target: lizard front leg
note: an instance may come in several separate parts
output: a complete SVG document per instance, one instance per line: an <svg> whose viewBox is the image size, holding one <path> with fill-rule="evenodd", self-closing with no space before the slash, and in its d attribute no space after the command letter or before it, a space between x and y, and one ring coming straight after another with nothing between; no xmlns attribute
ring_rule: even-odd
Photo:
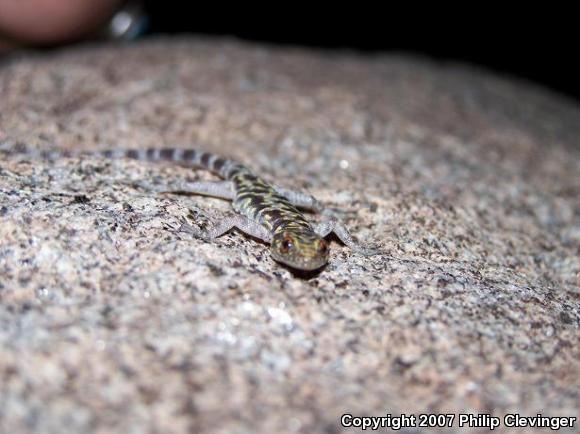
<svg viewBox="0 0 580 434"><path fill-rule="evenodd" d="M314 225L314 230L322 239L332 232L336 234L339 239L347 246L355 252L367 256L375 255L380 253L379 250L361 245L356 242L350 234L346 226L336 217L330 217L319 223Z"/></svg>
<svg viewBox="0 0 580 434"><path fill-rule="evenodd" d="M272 239L271 233L264 227L258 223L242 215L237 215L225 218L216 224L213 224L211 229L205 231L185 223L180 227L180 231L188 233L197 238L208 240L213 240L234 228L236 228L253 237L261 240L267 243L270 243Z"/></svg>

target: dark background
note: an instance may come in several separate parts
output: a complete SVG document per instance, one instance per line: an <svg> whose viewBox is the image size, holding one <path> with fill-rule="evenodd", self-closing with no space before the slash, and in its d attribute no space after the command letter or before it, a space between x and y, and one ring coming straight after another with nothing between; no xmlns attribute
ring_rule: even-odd
<svg viewBox="0 0 580 434"><path fill-rule="evenodd" d="M149 16L149 33L193 33L211 35L233 36L245 40L319 48L337 49L346 48L362 52L382 52L389 51L414 53L443 61L457 61L482 66L487 69L533 82L580 101L580 68L578 64L580 32L574 18L579 14L561 9L554 12L545 7L535 10L528 5L520 10L488 7L443 10L439 8L426 9L419 3L407 8L395 7L393 3L380 2L380 6L368 6L372 3L353 3L343 6L336 2L324 9L311 3L301 6L297 3L273 3L269 6L233 7L227 3L213 5L171 0L167 1L145 0L145 6Z"/></svg>

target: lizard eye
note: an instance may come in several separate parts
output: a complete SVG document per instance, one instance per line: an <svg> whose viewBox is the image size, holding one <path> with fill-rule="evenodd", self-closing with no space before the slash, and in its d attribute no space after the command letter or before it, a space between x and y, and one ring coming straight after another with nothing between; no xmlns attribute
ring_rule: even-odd
<svg viewBox="0 0 580 434"><path fill-rule="evenodd" d="M292 249L294 245L293 241L291 237L285 237L282 242L281 245L281 249L282 253L286 253Z"/></svg>

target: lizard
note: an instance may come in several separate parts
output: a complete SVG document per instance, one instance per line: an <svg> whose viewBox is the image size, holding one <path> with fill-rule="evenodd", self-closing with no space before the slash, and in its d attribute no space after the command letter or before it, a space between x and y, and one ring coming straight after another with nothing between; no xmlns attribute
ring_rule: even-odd
<svg viewBox="0 0 580 434"><path fill-rule="evenodd" d="M219 198L231 201L235 215L223 218L219 223L212 222L210 230L202 230L185 222L179 230L188 233L197 238L213 240L235 228L270 245L270 254L274 260L296 270L311 271L319 269L328 263L329 255L329 244L324 238L333 232L347 246L356 252L366 256L378 254L378 250L362 246L355 241L344 224L333 213L329 211L312 195L279 186L268 182L256 174L248 167L233 160L200 150L183 148L149 148L147 149L111 149L88 151L76 151L60 149L37 151L36 154L45 159L52 159L82 156L98 156L110 159L120 159L124 158L152 162L169 162L195 168L203 168L219 176L223 180L217 181L185 181L151 189L160 192L176 191ZM324 218L320 223L310 223L301 210L306 210L322 214ZM17 150L16 152L30 154L34 152Z"/></svg>

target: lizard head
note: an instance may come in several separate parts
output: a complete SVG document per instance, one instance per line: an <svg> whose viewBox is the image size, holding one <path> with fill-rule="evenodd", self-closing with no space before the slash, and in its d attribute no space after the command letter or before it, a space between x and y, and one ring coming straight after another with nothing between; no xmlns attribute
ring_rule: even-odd
<svg viewBox="0 0 580 434"><path fill-rule="evenodd" d="M296 231L284 230L275 234L272 240L270 249L272 257L277 261L289 266L295 269L308 271L318 269L327 263L328 259L328 243L312 231Z"/></svg>

